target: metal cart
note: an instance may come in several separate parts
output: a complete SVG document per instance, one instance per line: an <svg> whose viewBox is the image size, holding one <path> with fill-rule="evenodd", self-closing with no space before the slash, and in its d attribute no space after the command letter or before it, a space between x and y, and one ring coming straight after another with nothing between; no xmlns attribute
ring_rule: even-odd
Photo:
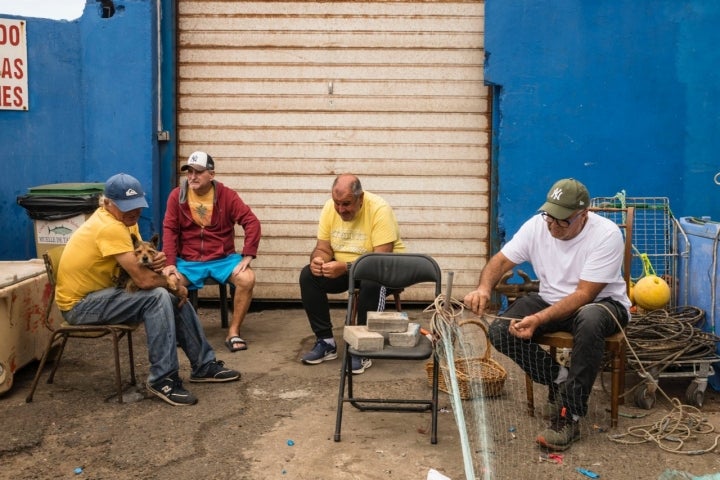
<svg viewBox="0 0 720 480"><path fill-rule="evenodd" d="M651 409L655 404L658 381L662 378L693 378L685 391L685 400L687 404L702 407L709 377L715 373L711 365L720 361L720 357L716 353L716 345L720 338L698 328L704 317L704 311L696 307L685 306L654 311L631 321L626 329L626 336L628 340L628 351L627 364L643 378L642 382L633 388L635 404L640 408Z"/></svg>
<svg viewBox="0 0 720 480"><path fill-rule="evenodd" d="M627 365L630 370L635 370L645 380L632 388L635 404L640 408L651 409L655 404L658 381L663 378L692 378L685 394L685 401L690 405L702 406L709 377L715 374L712 365L720 360L714 349L720 338L699 330L705 314L699 307L687 306L687 291L680 293L679 284L686 284L689 277L688 261L680 262L680 258L687 259L689 255L690 243L680 224L671 212L668 199L664 197L626 197L622 191L614 197L597 197L592 199L591 206L601 207L635 207L633 230L633 257L631 265L631 279L637 281L644 275L643 255L649 260L656 274L665 280L671 288L671 296L668 309L655 312L637 312L626 330L628 341ZM664 316L678 321L657 325L647 324L649 320L658 320L652 316Z"/></svg>

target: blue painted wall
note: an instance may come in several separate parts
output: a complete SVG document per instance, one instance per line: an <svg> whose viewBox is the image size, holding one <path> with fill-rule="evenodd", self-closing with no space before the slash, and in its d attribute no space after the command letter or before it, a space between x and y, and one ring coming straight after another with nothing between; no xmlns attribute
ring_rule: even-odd
<svg viewBox="0 0 720 480"><path fill-rule="evenodd" d="M154 199L166 197L157 193L168 188L161 181L159 154L156 138L158 101L157 32L156 4L153 0L115 2L115 15L102 19L100 2L88 0L82 17L74 22L27 18L29 108L28 112L0 111L0 144L3 154L3 173L0 177L0 220L4 231L1 237L0 260L28 259L35 256L33 224L22 207L16 204L16 196L26 194L29 187L62 182L101 182L120 171L135 175L144 185L151 205L144 213L140 223L144 235L160 229L158 218L164 203Z"/></svg>
<svg viewBox="0 0 720 480"><path fill-rule="evenodd" d="M660 0L649 2L622 0L595 2L579 0L486 0L486 78L495 87L493 152L498 242L504 241L540 205L549 186L559 177L574 176L587 184L593 196L611 196L624 188L628 196L667 196L676 215L706 215L720 220L720 187L714 183L720 149L720 48L720 2ZM15 199L31 186L63 182L97 182L123 170L138 177L146 188L151 203L140 222L144 234L159 230L164 201L174 179L175 144L157 142L159 96L162 100L162 128L174 135L174 1L162 0L161 41L157 37L157 6L154 0L118 0L112 18L101 18L100 2L88 0L82 17L72 22L27 18L30 107L28 112L0 111L0 143L5 161L0 183L0 221L5 229L0 239L0 261L34 257L33 225ZM158 40L166 52L160 64L162 77L158 76Z"/></svg>
<svg viewBox="0 0 720 480"><path fill-rule="evenodd" d="M591 196L612 196L622 189L631 197L668 197L675 216L710 216L720 221L720 187L713 181L720 168L720 2L664 0L645 2L622 0L595 2L580 0L486 0L486 81L495 86L495 165L497 169L496 195L500 243L506 240L542 204L545 194L556 178L576 177L588 186Z"/></svg>

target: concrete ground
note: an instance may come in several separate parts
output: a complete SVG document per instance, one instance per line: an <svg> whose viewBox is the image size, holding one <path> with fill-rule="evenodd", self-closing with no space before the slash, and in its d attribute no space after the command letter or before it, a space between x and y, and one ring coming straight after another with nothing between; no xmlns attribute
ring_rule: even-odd
<svg viewBox="0 0 720 480"><path fill-rule="evenodd" d="M360 412L346 405L340 443L334 441L340 359L309 367L300 363L301 354L311 348L314 340L302 310L296 305L254 305L241 334L249 342L249 350L232 354L225 349L216 306L201 304L199 311L206 333L220 360L243 373L241 381L227 384L185 384L200 400L195 407L173 407L136 389L136 400L122 405L104 399L113 392L112 361L108 340L70 342L53 385L40 382L33 403L25 403L36 363L16 373L14 387L0 398L0 478L27 479L62 478L114 479L121 478L193 479L427 479L431 468L454 480L466 478L524 479L529 478L584 478L575 469L581 467L613 479L657 479L667 468L697 475L720 471L717 449L698 455L672 454L651 443L621 444L608 440L608 399L599 381L592 398L591 413L583 422L583 438L558 457L549 458L534 445L534 435L545 426L541 418L528 416L525 409L523 375L496 352L494 356L506 366L508 375L503 396L483 402L463 402L474 407L463 412L470 438L484 438L483 442L462 443L450 396L441 393L438 444L432 445L429 438L430 414ZM379 361L363 375L354 377L357 388L372 394L399 392L414 396L430 395L424 363ZM669 406L661 402L650 412L623 405L620 426L613 433L625 433L629 427L664 418ZM147 357L142 328L135 337L135 363L141 386L147 374ZM709 391L701 414L715 427L720 426L718 394ZM716 435L695 435L688 442L695 450L712 445ZM344 308L332 309L337 338L341 337ZM427 325L428 316L420 307L408 306L410 317ZM187 362L181 353L183 379L190 377ZM484 413L481 421L472 416L480 403ZM542 390L537 388L536 404L542 404Z"/></svg>

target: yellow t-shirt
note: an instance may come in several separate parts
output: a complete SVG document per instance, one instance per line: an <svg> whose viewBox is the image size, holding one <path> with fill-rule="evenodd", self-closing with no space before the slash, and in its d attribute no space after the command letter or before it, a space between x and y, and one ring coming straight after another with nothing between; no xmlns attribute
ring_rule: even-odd
<svg viewBox="0 0 720 480"><path fill-rule="evenodd" d="M363 205L353 220L346 223L335 210L333 199L328 200L324 206L320 216L318 235L319 240L329 241L333 250L335 260L345 262L351 262L357 259L362 254L373 251L374 247L393 242L393 252L400 253L405 251L405 247L400 237L399 227L393 211L389 204L379 196L366 191L364 195Z"/></svg>
<svg viewBox="0 0 720 480"><path fill-rule="evenodd" d="M134 250L130 234L134 233L140 238L137 225L128 227L114 217L101 206L94 214L73 233L64 249L60 260L57 274L56 301L61 311L69 311L81 300L90 293L113 286L119 270L115 255Z"/></svg>
<svg viewBox="0 0 720 480"><path fill-rule="evenodd" d="M205 195L199 195L193 190L188 188L188 202L193 220L199 225L203 227L210 225L213 211L214 195L214 188L210 189Z"/></svg>

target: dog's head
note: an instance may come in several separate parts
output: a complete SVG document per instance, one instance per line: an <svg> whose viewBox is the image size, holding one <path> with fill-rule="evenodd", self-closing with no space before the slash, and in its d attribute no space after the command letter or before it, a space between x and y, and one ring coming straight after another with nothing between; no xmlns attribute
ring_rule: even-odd
<svg viewBox="0 0 720 480"><path fill-rule="evenodd" d="M133 243L134 253L137 259L138 263L149 268L158 252L157 249L159 238L158 234L154 234L149 241L141 241L135 234L131 234L131 238Z"/></svg>

